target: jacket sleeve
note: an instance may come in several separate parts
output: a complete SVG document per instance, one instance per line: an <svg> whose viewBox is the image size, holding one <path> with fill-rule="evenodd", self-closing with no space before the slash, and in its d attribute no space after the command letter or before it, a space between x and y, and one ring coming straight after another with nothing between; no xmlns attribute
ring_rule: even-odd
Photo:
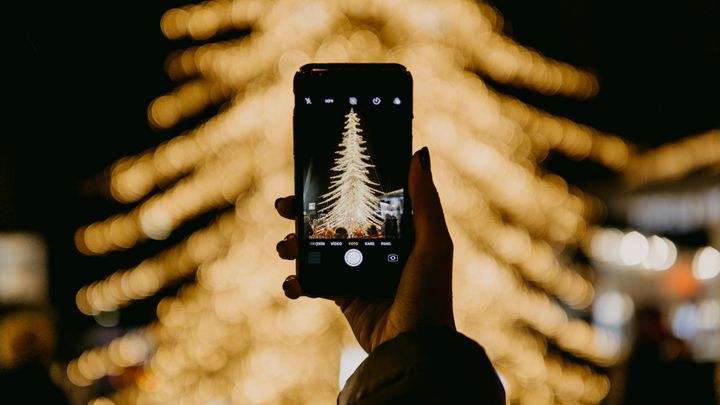
<svg viewBox="0 0 720 405"><path fill-rule="evenodd" d="M462 334L451 329L437 327L406 332L378 346L350 377L338 398L338 405L358 405L412 403L424 404L431 403L449 403L505 405L505 394L501 383L483 348L476 342Z"/></svg>

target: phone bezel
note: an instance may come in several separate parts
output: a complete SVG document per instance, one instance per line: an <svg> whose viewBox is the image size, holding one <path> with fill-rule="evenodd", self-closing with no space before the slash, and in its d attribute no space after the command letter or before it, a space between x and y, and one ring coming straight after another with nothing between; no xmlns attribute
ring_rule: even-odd
<svg viewBox="0 0 720 405"><path fill-rule="evenodd" d="M404 178L404 214L401 220L406 230L404 237L398 240L398 250L403 260L397 271L384 271L380 268L351 274L347 271L329 272L311 271L303 267L307 240L303 233L303 184L301 163L296 159L294 164L295 178L295 196L299 199L295 205L296 225L296 233L298 240L298 260L296 260L296 273L300 280L304 295L330 297L393 297L403 268L414 242L411 214L412 206L407 187L407 177ZM301 145L297 128L297 106L301 101L301 97L314 94L322 95L342 89L342 93L371 94L374 89L386 90L395 87L398 94L402 94L409 112L407 126L407 148L403 155L409 168L412 146L412 75L403 65L391 63L375 64L332 64L308 64L301 67L296 74L294 80L294 88L296 111L294 118L293 148L296 156Z"/></svg>

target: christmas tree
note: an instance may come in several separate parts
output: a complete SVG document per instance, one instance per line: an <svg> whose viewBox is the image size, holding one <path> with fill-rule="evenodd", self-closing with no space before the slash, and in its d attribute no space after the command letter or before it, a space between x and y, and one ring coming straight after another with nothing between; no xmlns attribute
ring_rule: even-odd
<svg viewBox="0 0 720 405"><path fill-rule="evenodd" d="M158 300L157 320L85 352L67 364L67 378L78 386L107 385L106 375L123 382L109 398L94 399L93 404L326 403L337 401L338 368L328 367L356 346L346 320L334 306L306 299L290 303L278 291L278 275L288 270L287 264L266 253L270 241L287 232L288 224L271 208L275 197L293 189L292 121L293 77L299 65L311 61L396 62L406 65L415 77L413 139L432 150L434 180L439 187L454 245L455 318L460 331L482 344L500 375L512 404L600 403L611 387L601 368L618 363L623 347L616 336L587 321L596 292L588 269L573 259L580 244L598 224L603 207L592 197L542 166L549 153L570 157L570 161L591 161L624 176L643 169L653 176L660 172L623 139L545 112L486 85L487 80L541 94L586 99L598 93L598 80L592 73L546 57L511 40L503 29L503 17L484 1L374 1L369 8L349 0L302 2L288 0L210 1L169 9L160 21L164 35L193 45L168 56L166 70L179 87L155 99L147 110L151 126L178 136L152 149L117 161L110 169L109 193L127 210L78 229L74 241L83 254L108 256L134 254L144 259L82 287L76 295L77 308L88 316L101 316L147 300ZM373 167L365 149L357 114L350 112L344 138L336 159L354 162L332 174L348 177L353 169L365 180ZM326 218L349 219L341 179L329 191ZM347 205L362 209L365 222L377 220L369 196ZM361 180L354 187L371 191L378 186ZM206 121L199 120L223 102L216 115Z"/></svg>
<svg viewBox="0 0 720 405"><path fill-rule="evenodd" d="M330 177L331 181L328 192L320 197L323 208L319 211L327 213L324 222L325 226L332 229L342 227L352 233L358 230L364 230L373 225L380 226L383 222L377 210L379 200L378 195L383 193L375 187L380 186L368 178L369 168L375 167L369 162L370 156L364 153L368 149L363 146L366 142L361 134L360 119L352 108L345 117L345 130L337 153L338 157L334 160L335 166L330 170L339 173Z"/></svg>

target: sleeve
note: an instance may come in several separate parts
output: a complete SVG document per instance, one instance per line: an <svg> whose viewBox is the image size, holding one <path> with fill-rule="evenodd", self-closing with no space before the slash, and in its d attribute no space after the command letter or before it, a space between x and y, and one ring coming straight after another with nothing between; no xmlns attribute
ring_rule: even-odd
<svg viewBox="0 0 720 405"><path fill-rule="evenodd" d="M503 387L483 348L479 344L462 334L451 329L437 327L406 332L378 346L350 377L338 398L338 405L363 405L409 403L473 403L493 405L505 405L505 395Z"/></svg>

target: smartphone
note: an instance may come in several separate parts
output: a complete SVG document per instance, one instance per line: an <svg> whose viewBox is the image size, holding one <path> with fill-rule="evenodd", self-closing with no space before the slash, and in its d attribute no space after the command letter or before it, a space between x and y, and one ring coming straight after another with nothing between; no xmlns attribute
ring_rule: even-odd
<svg viewBox="0 0 720 405"><path fill-rule="evenodd" d="M401 64L309 64L301 67L294 77L294 134L296 231L298 242L297 273L304 295L330 297L394 297L403 267L413 246L412 212L407 183L412 147L412 76Z"/></svg>

